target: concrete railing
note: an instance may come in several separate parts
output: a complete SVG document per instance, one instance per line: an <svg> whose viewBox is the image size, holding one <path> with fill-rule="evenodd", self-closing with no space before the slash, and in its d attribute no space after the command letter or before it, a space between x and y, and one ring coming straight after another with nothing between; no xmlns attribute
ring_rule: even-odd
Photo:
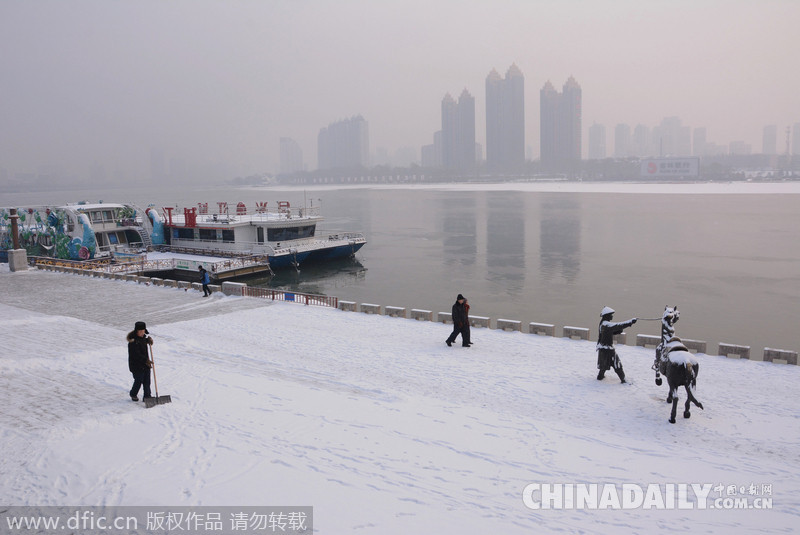
<svg viewBox="0 0 800 535"><path fill-rule="evenodd" d="M732 356L737 357L741 359L750 359L750 346L744 346L725 343L720 343L719 348L718 355L728 357Z"/></svg>
<svg viewBox="0 0 800 535"><path fill-rule="evenodd" d="M221 289L224 295L233 296L241 296L245 295L243 290L248 286L244 283L226 282L222 282Z"/></svg>
<svg viewBox="0 0 800 535"><path fill-rule="evenodd" d="M423 321L433 321L433 315L432 311L428 310L416 309L411 309L410 314L411 319Z"/></svg>
<svg viewBox="0 0 800 535"><path fill-rule="evenodd" d="M510 331L514 331L521 332L521 321L502 319L498 319L495 327L499 330Z"/></svg>
<svg viewBox="0 0 800 535"><path fill-rule="evenodd" d="M357 304L356 302L348 301L344 301L340 300L338 308L341 310L345 311L349 311L356 312L357 310Z"/></svg>
<svg viewBox="0 0 800 535"><path fill-rule="evenodd" d="M404 318L406 317L406 308L400 307L389 306L385 306L384 309L385 316Z"/></svg>
<svg viewBox="0 0 800 535"><path fill-rule="evenodd" d="M563 337L566 338L581 340L589 340L589 329L585 328L576 327L570 326L563 326Z"/></svg>
<svg viewBox="0 0 800 535"><path fill-rule="evenodd" d="M368 314L375 314L380 315L381 311L381 305L376 304L372 304L362 303L361 306L361 312Z"/></svg>
<svg viewBox="0 0 800 535"><path fill-rule="evenodd" d="M468 320L472 327L479 327L490 328L490 318L486 317L469 315Z"/></svg>
<svg viewBox="0 0 800 535"><path fill-rule="evenodd" d="M530 322L529 327L528 333L533 334L547 336L555 336L555 325L551 324L540 323Z"/></svg>
<svg viewBox="0 0 800 535"><path fill-rule="evenodd" d="M221 292L226 295L270 298L274 300L280 300L331 307L344 311L359 311L359 305L351 301L341 301L334 297L318 296L251 287L243 283L224 282L220 285L208 285L213 292ZM133 282L161 287L177 288L187 290L191 288L201 291L201 284L113 272L98 272L73 265L59 265L37 264L37 269ZM452 315L448 312L438 312L435 319L431 310L415 309L408 310L403 307L361 303L360 309L363 313L423 321L434 321L452 325ZM764 362L776 362L798 365L798 353L791 350L764 348L763 358ZM720 342L717 355L744 359L751 359L751 347ZM590 329L571 326L563 326L563 337L578 340L590 340ZM545 336L555 336L555 325L544 323L530 322L527 329L527 333ZM519 333L523 331L521 321L506 319L497 319L495 329ZM635 340L636 346L655 348L660 342L660 336L637 334ZM691 351L707 355L707 341L682 339L685 346ZM491 319L487 317L470 315L469 319L471 326L491 328ZM628 342L626 332L614 337L616 343L624 345Z"/></svg>
<svg viewBox="0 0 800 535"><path fill-rule="evenodd" d="M707 342L703 341L688 339L681 339L682 343L692 352L706 354L707 348Z"/></svg>
<svg viewBox="0 0 800 535"><path fill-rule="evenodd" d="M781 361L788 364L797 365L798 363L798 353L793 351L784 350L769 348L764 348L763 361L770 362Z"/></svg>

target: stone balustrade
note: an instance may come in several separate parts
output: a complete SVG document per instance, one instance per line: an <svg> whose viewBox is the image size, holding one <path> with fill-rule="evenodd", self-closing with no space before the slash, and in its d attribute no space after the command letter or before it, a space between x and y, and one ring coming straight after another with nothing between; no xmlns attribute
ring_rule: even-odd
<svg viewBox="0 0 800 535"><path fill-rule="evenodd" d="M187 290L191 288L200 291L202 287L200 283L157 278L129 274L102 272L70 266L48 265L36 266L40 269L58 272L147 284L159 287L169 287ZM432 310L412 309L407 313L407 308L387 305L384 309L384 316L422 321L434 321L446 324L452 324L452 314L448 312L438 312L435 320ZM798 365L798 352L780 349L764 348L763 358L764 362L777 362ZM727 343L719 343L718 355L733 358L750 359L751 347ZM208 285L212 292L220 292L232 296L246 295L247 284L224 281L221 285ZM590 329L572 326L563 326L563 337L578 340L588 341L590 337ZM528 326L528 333L545 336L555 336L555 324L531 322ZM520 320L497 319L495 329L504 331L521 332L522 328ZM660 336L637 334L635 345L643 347L656 347L660 342ZM703 354L707 353L707 341L682 339L683 343L690 351ZM356 312L360 307L356 302L334 299L332 306L337 306L339 310ZM469 315L470 326L491 328L491 320L487 317ZM382 306L377 304L361 303L360 308L362 313L380 315ZM626 345L628 336L624 332L614 337L616 344Z"/></svg>

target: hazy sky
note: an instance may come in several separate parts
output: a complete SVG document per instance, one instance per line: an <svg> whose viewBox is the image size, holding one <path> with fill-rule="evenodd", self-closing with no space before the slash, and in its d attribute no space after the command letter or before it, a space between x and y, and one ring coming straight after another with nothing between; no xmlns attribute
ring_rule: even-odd
<svg viewBox="0 0 800 535"><path fill-rule="evenodd" d="M539 155L539 90L548 79L559 89L571 74L583 88L583 136L594 121L606 125L610 153L616 123L655 125L666 116L680 116L684 125L708 127L708 140L721 144L742 139L760 153L763 126L778 124L778 151L783 152L785 127L800 121L800 0L583 0L157 0L0 0L0 166L12 174L52 164L81 175L95 162L111 170L123 168L130 177L148 173L151 147L191 163L228 162L241 174L278 170L279 137L289 136L300 142L308 168L316 168L316 137L321 126L360 113L369 123L371 148L419 147L432 142L432 133L440 127L440 102L447 91L457 97L465 87L476 99L477 139L485 146L485 78L493 67L503 74L515 62L526 77L526 143Z"/></svg>

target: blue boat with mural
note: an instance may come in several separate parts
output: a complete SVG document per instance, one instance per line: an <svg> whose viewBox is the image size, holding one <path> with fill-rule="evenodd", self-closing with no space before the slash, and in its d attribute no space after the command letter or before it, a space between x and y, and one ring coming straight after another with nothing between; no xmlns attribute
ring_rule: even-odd
<svg viewBox="0 0 800 535"><path fill-rule="evenodd" d="M17 207L18 219L18 234L20 247L26 250L29 257L46 257L69 260L93 260L120 254L138 254L159 241L163 244L163 226L161 236L146 213L153 209L142 210L132 204L98 203L82 203L55 206L29 206ZM0 261L7 261L7 252L13 245L13 239L11 235L10 208L0 208Z"/></svg>
<svg viewBox="0 0 800 535"><path fill-rule="evenodd" d="M96 203L84 202L59 206L18 207L20 247L26 249L28 256L80 261L107 259L129 262L138 259L143 266L149 253L181 255L174 261L172 271L190 272L203 264L217 280L289 267L297 269L304 263L321 262L353 256L367 241L361 232L347 232L317 236L317 226L322 220L318 206L291 207L290 202L282 201L272 206L260 201L250 208L240 202L230 209L227 202L218 202L215 210L209 210L207 202L189 208L165 207L160 213L152 204L143 210L134 204ZM10 208L0 208L0 261L7 261L7 251L12 248ZM171 271L155 267L150 271ZM236 262L230 259L249 260Z"/></svg>

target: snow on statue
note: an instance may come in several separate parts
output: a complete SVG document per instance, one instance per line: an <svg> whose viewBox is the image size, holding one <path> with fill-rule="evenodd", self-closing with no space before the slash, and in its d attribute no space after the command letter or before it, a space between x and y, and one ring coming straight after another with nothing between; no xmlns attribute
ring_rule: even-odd
<svg viewBox="0 0 800 535"><path fill-rule="evenodd" d="M637 318L633 318L625 322L614 323L611 321L615 312L612 308L605 306L601 312L601 320L598 331L598 340L596 348L598 355L597 366L599 370L597 377L598 380L602 380L606 371L613 367L620 379L622 383L626 382L622 365L616 352L613 345L614 341L613 339L614 335L622 333L624 329L636 323Z"/></svg>
<svg viewBox="0 0 800 535"><path fill-rule="evenodd" d="M671 413L669 421L674 424L677 410L678 394L678 388L683 385L687 393L687 399L685 403L684 418L690 418L690 402L703 409L703 405L694 396L692 390L696 385L696 379L699 372L699 363L678 337L674 335L674 324L679 320L679 313L676 306L672 307L666 306L662 319L662 325L661 342L656 349L656 357L653 367L656 371L656 385L662 384L660 374L666 375L670 391L667 398L667 403L672 403Z"/></svg>

